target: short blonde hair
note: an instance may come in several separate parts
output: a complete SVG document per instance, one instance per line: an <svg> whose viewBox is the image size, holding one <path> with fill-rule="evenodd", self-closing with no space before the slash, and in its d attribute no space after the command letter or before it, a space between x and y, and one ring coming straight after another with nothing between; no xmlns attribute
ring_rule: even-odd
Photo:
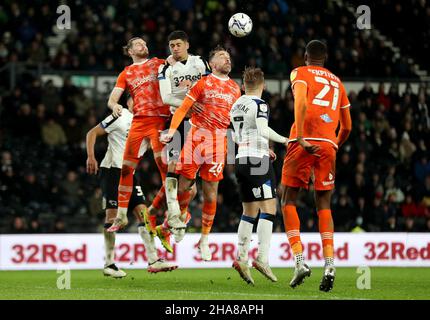
<svg viewBox="0 0 430 320"><path fill-rule="evenodd" d="M263 83L264 83L264 72L259 68L250 67L246 67L244 71L243 72L243 79L245 87L249 89L254 89L256 88Z"/></svg>

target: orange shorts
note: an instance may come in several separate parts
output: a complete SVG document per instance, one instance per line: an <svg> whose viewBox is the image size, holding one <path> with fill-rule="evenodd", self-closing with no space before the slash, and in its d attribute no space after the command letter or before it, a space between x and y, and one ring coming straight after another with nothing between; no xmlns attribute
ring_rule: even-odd
<svg viewBox="0 0 430 320"><path fill-rule="evenodd" d="M318 150L319 157L312 155L305 151L297 142L293 142L288 145L287 153L285 157L282 172L282 185L292 187L303 188L308 189L309 181L313 172L313 178L315 189L319 191L327 190L331 190L334 188L335 178L336 154L337 151L334 145L328 142L322 141L308 141L312 144L321 146L319 152Z"/></svg>
<svg viewBox="0 0 430 320"><path fill-rule="evenodd" d="M154 158L158 158L160 156L164 146L159 140L160 132L161 131L165 130L168 118L164 117L141 116L134 117L128 134L124 154L124 160L128 160L137 163L150 146L154 153Z"/></svg>
<svg viewBox="0 0 430 320"><path fill-rule="evenodd" d="M176 171L179 174L190 180L195 179L198 171L202 180L215 182L223 179L223 172L225 164L227 149L227 141L225 133L227 131L214 132L203 129L192 127L188 134L182 150L180 160L177 164Z"/></svg>

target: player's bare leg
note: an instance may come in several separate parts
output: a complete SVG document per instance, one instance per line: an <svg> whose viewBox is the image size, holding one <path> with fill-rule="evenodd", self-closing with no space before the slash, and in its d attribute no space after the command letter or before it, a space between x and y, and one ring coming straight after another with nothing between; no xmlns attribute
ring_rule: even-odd
<svg viewBox="0 0 430 320"><path fill-rule="evenodd" d="M219 182L209 181L203 180L202 184L203 198L202 223L201 237L198 244L199 252L200 250L202 260L206 261L210 261L212 258L212 254L209 247L209 234L211 230L215 216L216 212L217 199L218 191L218 186Z"/></svg>
<svg viewBox="0 0 430 320"><path fill-rule="evenodd" d="M105 263L103 273L106 276L110 276L114 278L122 278L127 275L124 271L118 268L114 262L114 251L116 234L106 230L111 227L114 220L117 214L117 209L111 209L106 209L106 215L104 229L104 233L103 231L104 236L105 256Z"/></svg>
<svg viewBox="0 0 430 320"><path fill-rule="evenodd" d="M285 187L282 194L282 207L285 230L295 259L295 268L292 280L290 282L290 286L293 288L303 283L304 279L312 274L309 267L305 264L303 254L303 249L300 237L300 221L296 209L296 202L299 188Z"/></svg>
<svg viewBox="0 0 430 320"><path fill-rule="evenodd" d="M141 212L146 210L146 206L142 205L138 205L132 210L137 220L139 221L138 232L142 239L145 246L147 256L148 260L148 267L147 271L151 273L164 272L171 271L177 269L178 267L177 265L169 263L159 258L155 244L154 237L150 233L146 227L144 219Z"/></svg>
<svg viewBox="0 0 430 320"><path fill-rule="evenodd" d="M317 207L318 212L319 224L319 230L321 237L323 249L323 254L325 262L323 276L321 281L319 289L326 292L330 291L333 287L335 276L334 257L333 234L334 231L333 222L330 206L331 202L331 198L332 190L327 190L323 191L315 191L315 199Z"/></svg>

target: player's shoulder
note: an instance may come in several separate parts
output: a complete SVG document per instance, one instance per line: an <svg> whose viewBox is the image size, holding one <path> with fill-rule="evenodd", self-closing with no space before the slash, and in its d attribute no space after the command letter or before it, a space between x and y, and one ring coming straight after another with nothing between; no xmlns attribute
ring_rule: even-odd
<svg viewBox="0 0 430 320"><path fill-rule="evenodd" d="M162 80L165 79L167 74L168 74L169 70L173 67L166 62L164 63L159 65L158 70L158 80Z"/></svg>
<svg viewBox="0 0 430 320"><path fill-rule="evenodd" d="M268 110L268 106L265 100L264 100L260 98L255 97L251 97L252 100L254 104L259 112L267 112Z"/></svg>
<svg viewBox="0 0 430 320"><path fill-rule="evenodd" d="M152 65L156 65L154 66L158 67L167 63L164 59L161 59L157 57L153 57L148 60L149 63L147 64Z"/></svg>
<svg viewBox="0 0 430 320"><path fill-rule="evenodd" d="M301 67L297 67L291 71L290 76L290 81L293 82L301 78L305 78L308 74L307 66L299 66Z"/></svg>
<svg viewBox="0 0 430 320"><path fill-rule="evenodd" d="M228 84L236 90L238 90L240 93L240 87L239 85L234 79L230 78L229 77Z"/></svg>

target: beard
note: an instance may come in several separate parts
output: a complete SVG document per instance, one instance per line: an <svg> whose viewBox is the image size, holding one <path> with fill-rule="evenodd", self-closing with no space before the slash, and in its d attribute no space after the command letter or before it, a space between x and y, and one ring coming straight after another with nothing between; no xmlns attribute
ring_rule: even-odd
<svg viewBox="0 0 430 320"><path fill-rule="evenodd" d="M134 54L135 56L136 57L140 59L144 59L148 57L148 51L141 51L143 52L138 52Z"/></svg>
<svg viewBox="0 0 430 320"><path fill-rule="evenodd" d="M227 75L230 73L232 68L231 65L223 65L219 70L220 73Z"/></svg>

